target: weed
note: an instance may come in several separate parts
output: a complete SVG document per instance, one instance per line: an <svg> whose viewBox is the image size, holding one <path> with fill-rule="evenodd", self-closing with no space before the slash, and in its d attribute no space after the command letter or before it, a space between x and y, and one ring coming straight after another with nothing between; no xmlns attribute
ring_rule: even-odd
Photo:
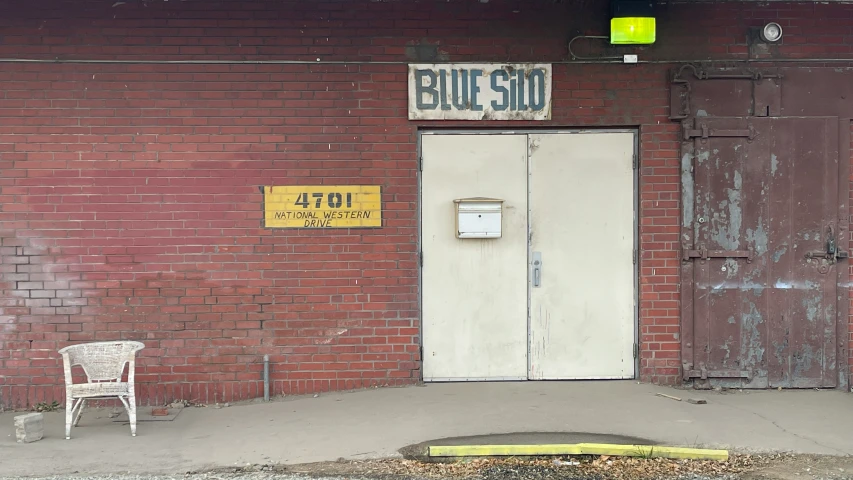
<svg viewBox="0 0 853 480"><path fill-rule="evenodd" d="M33 410L36 412L53 412L57 410L61 405L56 401L50 402L52 403L42 402L38 403L33 406Z"/></svg>
<svg viewBox="0 0 853 480"><path fill-rule="evenodd" d="M650 459L654 458L654 446L649 447L647 451L643 446L636 446L636 453L634 456L644 459Z"/></svg>

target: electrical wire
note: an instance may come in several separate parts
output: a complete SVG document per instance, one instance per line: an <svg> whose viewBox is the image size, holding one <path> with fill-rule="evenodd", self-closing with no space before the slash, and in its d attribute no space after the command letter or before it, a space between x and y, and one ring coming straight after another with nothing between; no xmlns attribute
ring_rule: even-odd
<svg viewBox="0 0 853 480"><path fill-rule="evenodd" d="M623 56L607 56L591 57L587 57L576 55L572 49L572 45L576 40L581 39L602 39L606 40L610 38L606 36L590 35L581 35L573 37L568 43L567 46L568 51L571 56L573 60L581 60L585 61L596 60L623 60Z"/></svg>

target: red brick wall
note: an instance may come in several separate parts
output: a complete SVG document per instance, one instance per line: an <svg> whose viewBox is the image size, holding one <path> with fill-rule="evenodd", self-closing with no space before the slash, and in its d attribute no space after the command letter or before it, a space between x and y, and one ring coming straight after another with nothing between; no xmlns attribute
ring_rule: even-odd
<svg viewBox="0 0 853 480"><path fill-rule="evenodd" d="M0 288L0 405L19 406L62 398L60 364L56 350L72 342L134 338L146 342L137 375L142 402L159 403L178 398L202 402L231 401L261 395L262 355L271 355L273 395L415 383L420 376L417 244L417 127L435 125L406 120L406 65L416 44L437 44L441 59L451 61L559 61L567 59L566 40L575 33L606 34L605 2L582 8L550 1L464 0L425 2L384 1L248 2L107 2L90 0L3 2L0 23L0 57L123 60L303 60L310 64L0 64ZM553 121L526 126L639 126L641 134L641 377L648 382L676 383L679 363L679 198L678 125L668 120L667 64L619 65L555 64ZM745 29L772 19L784 24L786 45L755 53L786 57L850 55L853 33L850 5L671 5L660 10L659 44L638 52L647 59L745 58ZM383 187L384 228L371 230L293 231L261 229L261 184L377 184ZM614 53L577 43L578 54ZM316 64L317 59L357 63Z"/></svg>

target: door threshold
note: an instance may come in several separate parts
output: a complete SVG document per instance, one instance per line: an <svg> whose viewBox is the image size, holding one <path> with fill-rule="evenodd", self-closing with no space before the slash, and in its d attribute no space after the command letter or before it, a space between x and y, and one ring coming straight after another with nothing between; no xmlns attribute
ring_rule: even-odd
<svg viewBox="0 0 853 480"><path fill-rule="evenodd" d="M431 383L433 382L438 383L461 382L487 382L510 381L527 381L528 377L451 377L435 377L431 378L424 378L423 383Z"/></svg>

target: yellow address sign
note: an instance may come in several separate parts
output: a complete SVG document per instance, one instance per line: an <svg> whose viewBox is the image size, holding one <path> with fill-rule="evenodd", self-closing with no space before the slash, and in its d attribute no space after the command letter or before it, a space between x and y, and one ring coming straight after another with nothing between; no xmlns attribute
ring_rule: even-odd
<svg viewBox="0 0 853 480"><path fill-rule="evenodd" d="M270 228L352 228L381 227L381 186L363 186L347 185L343 186L317 185L313 186L264 186L265 227Z"/></svg>

